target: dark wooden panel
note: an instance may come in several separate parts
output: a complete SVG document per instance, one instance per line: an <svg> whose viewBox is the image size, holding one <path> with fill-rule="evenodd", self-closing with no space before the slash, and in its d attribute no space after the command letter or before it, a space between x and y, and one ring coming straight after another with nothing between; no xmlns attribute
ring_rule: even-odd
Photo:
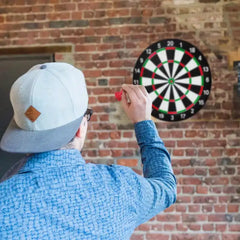
<svg viewBox="0 0 240 240"><path fill-rule="evenodd" d="M20 54L33 54L31 53L38 54L48 53L50 54L54 52L72 52L72 46L70 45L65 45L67 46L61 45L54 45L52 46L48 46L30 47L10 48L0 48L0 55Z"/></svg>
<svg viewBox="0 0 240 240"><path fill-rule="evenodd" d="M13 110L10 103L9 94L11 86L16 79L23 74L33 66L37 64L46 62L50 62L54 61L54 54L38 54L40 55L32 54L27 55L18 55L0 56L0 138L1 138L11 119L13 115ZM0 150L0 179L7 170L11 168L18 160L22 158L23 154L11 154Z"/></svg>

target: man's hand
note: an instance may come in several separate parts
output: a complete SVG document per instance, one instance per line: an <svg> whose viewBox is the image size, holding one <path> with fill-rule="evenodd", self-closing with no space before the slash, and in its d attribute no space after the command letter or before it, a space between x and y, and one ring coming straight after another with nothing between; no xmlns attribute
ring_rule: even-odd
<svg viewBox="0 0 240 240"><path fill-rule="evenodd" d="M144 86L140 85L123 84L122 87L123 90L122 101L121 101L123 108L127 115L130 120L134 123L135 123L146 120L151 120L151 116L152 104L151 100Z"/></svg>

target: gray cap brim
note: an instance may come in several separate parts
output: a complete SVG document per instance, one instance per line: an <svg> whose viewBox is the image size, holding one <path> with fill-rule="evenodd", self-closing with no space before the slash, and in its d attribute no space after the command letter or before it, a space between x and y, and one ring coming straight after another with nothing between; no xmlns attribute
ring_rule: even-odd
<svg viewBox="0 0 240 240"><path fill-rule="evenodd" d="M12 119L1 140L0 144L0 148L4 151L14 153L35 153L49 151L58 149L70 142L75 135L79 127L83 117L82 115L81 117L63 126L52 129L40 131L30 131L24 130L18 127L14 119Z"/></svg>

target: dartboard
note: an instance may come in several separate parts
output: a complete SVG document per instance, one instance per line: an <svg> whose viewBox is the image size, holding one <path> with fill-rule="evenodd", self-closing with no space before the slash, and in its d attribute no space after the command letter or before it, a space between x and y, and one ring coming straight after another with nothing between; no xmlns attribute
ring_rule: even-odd
<svg viewBox="0 0 240 240"><path fill-rule="evenodd" d="M177 39L165 39L152 44L142 52L135 65L133 73L133 85L144 85L152 101L152 116L161 120L168 121L178 121L186 119L197 113L205 104L210 93L211 85L211 72L207 61L203 54L197 49L197 47L185 41Z"/></svg>

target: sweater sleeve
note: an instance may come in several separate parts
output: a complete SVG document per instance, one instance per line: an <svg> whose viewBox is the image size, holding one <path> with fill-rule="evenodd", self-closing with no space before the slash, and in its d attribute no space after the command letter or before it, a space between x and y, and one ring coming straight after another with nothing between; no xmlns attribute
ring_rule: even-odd
<svg viewBox="0 0 240 240"><path fill-rule="evenodd" d="M147 221L172 204L176 201L176 189L177 181L173 173L170 156L158 134L158 132L154 123L152 120L145 120L147 121L142 121L135 124L135 131L138 144L140 148L142 164L143 164L143 176L136 174L134 178L135 178L135 186L137 189L136 201L137 206L135 206L137 214L136 227L141 224Z"/></svg>

